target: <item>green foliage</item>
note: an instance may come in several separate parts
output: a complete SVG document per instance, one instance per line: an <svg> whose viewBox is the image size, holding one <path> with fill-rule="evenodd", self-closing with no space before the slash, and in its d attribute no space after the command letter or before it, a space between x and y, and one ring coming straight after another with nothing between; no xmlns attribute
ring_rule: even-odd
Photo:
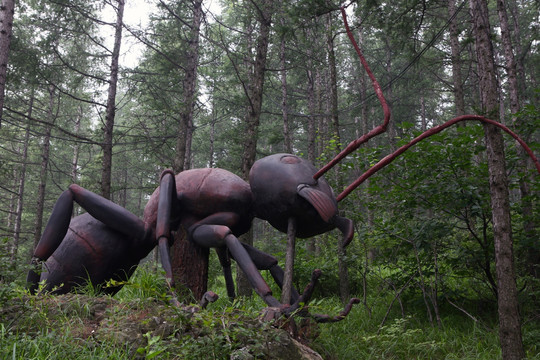
<svg viewBox="0 0 540 360"><path fill-rule="evenodd" d="M55 296L49 295L29 296L18 287L10 290L10 296L0 298L0 358L13 359L123 359L127 358L192 359L210 358L221 359L244 355L267 359L273 350L275 355L287 347L284 333L274 328L271 323L260 323L257 319L265 305L258 297L237 299L232 303L224 296L204 310L193 312L170 307L158 288L148 283L149 278L162 283L161 275L155 273L150 266L142 266L116 298L75 295ZM401 315L396 305L392 306L393 292L387 289L369 294L365 304L356 305L347 318L338 323L310 325L311 334L304 339L314 349L328 359L402 359L419 358L442 359L496 359L501 357L496 327L495 311L475 322L453 307L442 307L442 327L431 325L422 314L422 304L406 304L407 314ZM537 322L529 321L523 327L525 345L530 359L539 356L540 329ZM310 313L337 315L343 304L333 296L315 299L309 306ZM374 270L370 277L370 287L382 286L380 271ZM215 289L222 294L225 289Z"/></svg>

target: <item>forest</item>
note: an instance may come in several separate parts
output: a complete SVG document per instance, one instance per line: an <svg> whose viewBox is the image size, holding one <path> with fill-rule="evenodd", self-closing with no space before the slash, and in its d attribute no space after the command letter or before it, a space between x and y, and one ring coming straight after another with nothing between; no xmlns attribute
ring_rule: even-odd
<svg viewBox="0 0 540 360"><path fill-rule="evenodd" d="M370 139L323 175L337 195L381 160L426 131L465 114L481 115L507 126L528 144L533 154L540 155L540 2L523 0L404 0L400 1L266 0L98 0L2 0L0 19L0 309L7 309L14 299L23 299L26 309L37 301L24 290L29 264L57 198L73 183L115 202L140 218L165 169L178 173L195 168L223 168L247 180L254 161L274 153L290 153L311 161L319 170L350 143L381 125L385 116L380 99L347 34L340 7L346 15L351 32L378 82L391 113L386 131ZM303 290L315 268L323 270L310 309L317 313L337 314L352 296L361 300L344 320L334 324L321 324L308 345L327 359L540 359L540 182L535 163L519 143L498 128L475 121L464 121L421 141L358 186L338 204L339 214L354 221L354 240L344 249L340 232L335 230L296 242L293 284ZM69 331L40 329L22 330L0 310L0 353L5 359L54 358L130 358L119 350L86 348ZM218 256L211 251L207 270L200 274L221 299L207 310L217 318L233 307L235 311L258 312L266 307L235 268L239 300L228 301ZM156 249L146 257L115 301L163 297L165 279ZM288 236L258 218L242 240L275 257L284 268ZM165 343L163 338L149 336L140 358L209 358L203 341L175 353L180 345ZM236 346L230 334L215 336L226 344L213 358L231 358ZM280 291L267 273L262 274L279 298ZM223 324L202 315L202 323ZM75 205L73 217L86 211Z"/></svg>

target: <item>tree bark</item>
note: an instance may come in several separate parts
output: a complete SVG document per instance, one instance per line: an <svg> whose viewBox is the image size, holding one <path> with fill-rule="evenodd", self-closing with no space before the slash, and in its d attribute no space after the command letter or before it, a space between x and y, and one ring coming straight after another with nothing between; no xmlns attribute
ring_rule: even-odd
<svg viewBox="0 0 540 360"><path fill-rule="evenodd" d="M186 298L193 296L196 301L200 301L207 290L209 257L209 249L198 246L187 239L184 231L173 232L174 239L174 243L170 250L171 262L173 277L176 284L176 290L178 295L182 298Z"/></svg>
<svg viewBox="0 0 540 360"><path fill-rule="evenodd" d="M80 149L80 146L78 142L75 142L74 146L73 153L71 172L71 181L72 183L76 183L78 178L78 165ZM83 115L82 112L82 108L80 105L78 108L78 112L75 124L75 130L74 128L75 135L79 135L81 122L81 119Z"/></svg>
<svg viewBox="0 0 540 360"><path fill-rule="evenodd" d="M187 59L186 64L185 77L183 83L183 106L180 115L176 150L175 163L173 167L175 172L180 172L190 167L191 149L191 139L193 131L193 116L196 97L199 53L200 35L200 28L202 17L202 0L197 0L192 2L193 6L193 15L190 27L189 44L189 49L185 55Z"/></svg>
<svg viewBox="0 0 540 360"><path fill-rule="evenodd" d="M497 8L501 30L501 36L504 49L504 55L506 62L506 70L508 78L508 90L510 101L510 108L512 115L516 114L520 109L519 87L518 80L517 69L511 37L511 33L507 13L505 0L497 0ZM524 234L532 244L537 237L536 233L537 226L533 219L533 203L529 200L530 192L530 187L526 178L521 178L519 182L520 186L521 206L523 217L523 226ZM538 271L538 264L540 264L540 252L535 248L528 250L527 261L529 272L532 276L539 278L540 274ZM530 168L530 162L525 152L521 146L518 146L521 160L519 162L522 168L526 169ZM513 122L517 120L513 115Z"/></svg>
<svg viewBox="0 0 540 360"><path fill-rule="evenodd" d="M280 47L280 61L281 67L280 72L282 92L282 101L281 105L282 109L283 124L284 146L284 152L289 153L293 153L289 120L288 116L287 97L287 72L286 67L285 44L285 40L283 35L282 37ZM282 19L282 26L283 24L283 17Z"/></svg>
<svg viewBox="0 0 540 360"><path fill-rule="evenodd" d="M504 55L506 62L506 70L508 78L508 83L511 112L514 114L518 112L520 108L518 92L519 92L517 79L516 64L514 56L509 26L505 0L497 0L497 9L500 23L501 35L504 51Z"/></svg>
<svg viewBox="0 0 540 360"><path fill-rule="evenodd" d="M243 153L242 164L242 172L244 179L248 179L250 170L256 158L256 149L258 137L258 130L262 106L263 89L270 32L271 20L270 3L265 0L259 8L259 13L258 20L260 28L256 44L256 51L254 64L251 77L252 80L248 97L249 104L246 116L246 134Z"/></svg>
<svg viewBox="0 0 540 360"><path fill-rule="evenodd" d="M333 137L336 141L336 153L341 152L341 139L339 131L338 103L337 84L337 71L334 45L332 27L331 14L328 15L327 32L327 43L330 89L330 108L331 122L333 129ZM345 259L347 252L340 241L337 245L340 297L343 303L347 302L350 296L350 289L348 269ZM335 167L336 171L337 187L342 188L343 182L339 167Z"/></svg>
<svg viewBox="0 0 540 360"><path fill-rule="evenodd" d="M109 199L111 195L112 154L113 142L113 132L116 107L116 97L119 66L119 59L121 43L125 0L118 0L117 17L115 27L115 37L110 68L110 73L108 95L106 107L106 112L104 130L104 139L102 144L103 156L101 179L101 194L104 198Z"/></svg>
<svg viewBox="0 0 540 360"><path fill-rule="evenodd" d="M183 83L183 106L180 114L175 161L173 168L176 173L189 169L191 165L191 141L193 130L193 116L196 97L199 51L200 28L202 17L202 0L192 1L193 6L192 19L190 27L189 49L186 55L187 59L185 77ZM209 251L187 240L184 233L175 233L175 240L170 250L173 278L180 294L187 295L180 287L188 288L198 302L207 289L207 283L209 259Z"/></svg>
<svg viewBox="0 0 540 360"><path fill-rule="evenodd" d="M456 17L455 16L456 9L455 0L448 0L448 14L450 18L449 29L449 33L451 52L452 72L453 88L455 108L456 108L455 115L458 116L465 114L465 109L463 85L462 79L460 46L458 36L459 35Z"/></svg>
<svg viewBox="0 0 540 360"><path fill-rule="evenodd" d="M510 7L510 13L513 20L513 30L514 46L516 57L514 58L516 65L516 72L519 91L521 95L521 101L526 100L526 96L527 84L524 67L523 59L524 59L522 47L520 42L522 38L521 35L519 16L519 7L518 2L512 1L508 4Z"/></svg>
<svg viewBox="0 0 540 360"><path fill-rule="evenodd" d="M503 359L524 359L525 355L522 341L521 330L513 256L512 231L510 219L510 213L508 183L506 172L503 138L501 132L497 127L485 124L484 128L488 162L493 227L495 250L495 260L497 277L498 293L499 334ZM489 21L489 15L486 0L470 0L470 4L478 63L478 73L480 77L480 94L484 112L493 118L498 118L498 100L496 70L492 44L490 38L491 31Z"/></svg>
<svg viewBox="0 0 540 360"><path fill-rule="evenodd" d="M2 0L0 8L0 125L1 127L2 114L4 105L6 80L7 74L7 68L12 32L14 14L15 0Z"/></svg>
<svg viewBox="0 0 540 360"><path fill-rule="evenodd" d="M31 257L41 237L43 221L43 215L45 203L45 194L49 159L50 145L50 140L52 128L55 119L54 108L55 87L52 84L49 88L49 107L48 112L49 120L45 126L45 130L42 142L42 148L40 173L37 200L36 217L34 227L34 239L30 255Z"/></svg>
<svg viewBox="0 0 540 360"><path fill-rule="evenodd" d="M309 114L307 118L307 136L308 146L307 157L310 162L314 164L316 163L316 142L317 132L316 134L317 117L320 113L317 104L316 83L316 79L318 76L318 72L313 63L313 47L309 46L306 50L308 55L307 58L307 89L306 89L308 100L308 108ZM309 254L315 255L317 247L317 237L306 239L306 249ZM317 39L312 30L308 29L306 38L314 43Z"/></svg>
<svg viewBox="0 0 540 360"><path fill-rule="evenodd" d="M26 128L21 161L22 165L21 171L19 177L19 183L17 204L15 220L12 251L11 256L11 261L14 267L16 264L16 258L18 250L20 238L21 227L24 199L24 194L26 175L29 140L30 134L30 120L27 120L27 124ZM32 115L35 92L33 88L31 94L28 112L28 119L31 119Z"/></svg>
<svg viewBox="0 0 540 360"><path fill-rule="evenodd" d="M266 68L267 54L270 39L271 17L271 11L272 1L264 0L259 3L256 10L259 27L259 31L255 47L256 49L254 63L251 73L247 96L248 103L245 121L246 129L245 133L242 160L242 176L246 181L249 177L249 172L256 159L256 150L258 138L258 131L262 106L263 90L264 80ZM250 296L252 291L248 281L241 269L237 265L237 289L239 295ZM241 241L253 245L253 231L251 230L241 237Z"/></svg>

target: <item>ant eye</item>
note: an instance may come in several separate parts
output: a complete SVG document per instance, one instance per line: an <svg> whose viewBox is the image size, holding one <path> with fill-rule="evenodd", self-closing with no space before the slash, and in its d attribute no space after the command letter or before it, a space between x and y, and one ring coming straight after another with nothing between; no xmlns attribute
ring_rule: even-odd
<svg viewBox="0 0 540 360"><path fill-rule="evenodd" d="M281 163L282 162L288 164L295 164L300 162L301 160L297 157L293 155L285 155L280 158Z"/></svg>

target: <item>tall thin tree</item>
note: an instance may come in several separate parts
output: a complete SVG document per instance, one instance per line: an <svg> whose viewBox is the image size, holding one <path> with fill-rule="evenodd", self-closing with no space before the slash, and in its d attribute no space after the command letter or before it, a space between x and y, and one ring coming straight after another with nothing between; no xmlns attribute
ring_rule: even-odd
<svg viewBox="0 0 540 360"><path fill-rule="evenodd" d="M102 145L103 157L101 177L101 195L109 200L111 193L112 156L113 142L113 133L116 110L116 98L118 79L120 49L121 45L125 0L118 0L115 9L117 17L116 16L114 43L111 59L108 94L106 108L106 112L104 128L104 137Z"/></svg>
<svg viewBox="0 0 540 360"><path fill-rule="evenodd" d="M517 291L513 255L512 226L511 228L508 182L505 164L504 143L500 128L485 123L484 127L488 164L493 228L495 248L495 258L497 278L499 326L499 336L504 359L524 359L525 355L522 340L520 318L518 307ZM470 5L478 64L478 69L481 101L484 112L494 118L498 118L499 105L498 100L498 87L496 71L487 3L483 0L470 0Z"/></svg>
<svg viewBox="0 0 540 360"><path fill-rule="evenodd" d="M183 98L179 121L174 169L177 173L190 167L190 149L193 121L193 117L196 98L197 82L199 60L200 27L203 15L202 8L202 0L196 0L192 2L193 9L192 14L192 21L190 25L189 38L188 42L189 46L186 56L185 77L183 81Z"/></svg>
<svg viewBox="0 0 540 360"><path fill-rule="evenodd" d="M197 82L199 59L199 50L200 28L203 16L202 5L202 0L196 0L192 2L193 8L188 41L189 46L186 54L187 58L183 83L183 99L177 134L177 142L174 166L174 171L179 172L189 169L191 157L191 142L193 126L194 107L196 102ZM209 255L209 250L198 246L189 241L185 241L185 234L176 232L175 241L170 250L171 256L171 261L175 283L187 287L196 298L200 299L206 290L207 286Z"/></svg>
<svg viewBox="0 0 540 360"><path fill-rule="evenodd" d="M0 127L1 125L2 115L4 104L7 69L12 33L14 13L15 4L15 0L2 0L0 8Z"/></svg>
<svg viewBox="0 0 540 360"><path fill-rule="evenodd" d="M253 64L250 74L250 81L247 87L247 91L246 96L248 103L245 119L245 133L243 150L241 168L243 178L248 179L250 170L256 159L256 151L263 96L263 90L266 68L267 55L270 39L270 33L272 17L272 1L267 0L263 0L259 2L252 1L257 17L257 21L259 25L259 30L255 45L255 55ZM251 287L242 272L238 270L237 275L237 281L238 293L241 295L251 295ZM253 245L253 233L250 231L242 237L242 241Z"/></svg>

